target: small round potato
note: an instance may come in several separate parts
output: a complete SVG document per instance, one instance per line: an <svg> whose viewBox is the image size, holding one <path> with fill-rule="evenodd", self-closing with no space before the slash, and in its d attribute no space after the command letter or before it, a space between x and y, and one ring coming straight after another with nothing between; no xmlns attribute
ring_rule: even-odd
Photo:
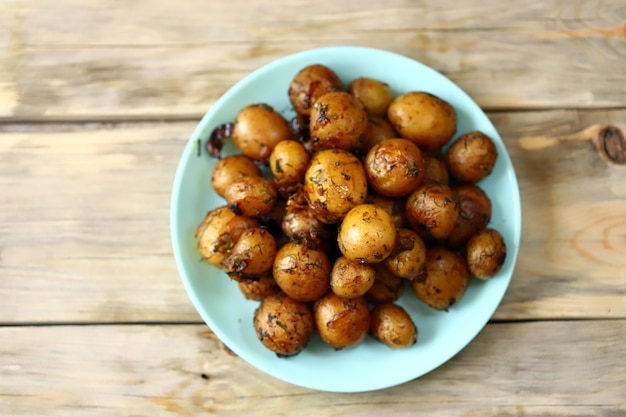
<svg viewBox="0 0 626 417"><path fill-rule="evenodd" d="M260 228L250 228L243 233L223 262L223 270L232 277L237 276L259 276L266 273L272 269L273 263L277 248L276 241L273 235L265 229Z"/></svg>
<svg viewBox="0 0 626 417"><path fill-rule="evenodd" d="M406 213L407 219L412 229L416 231L424 240L438 242L445 241L455 227L458 215L458 205L454 194L449 186L442 184L429 183L423 185L412 193L407 199L406 204Z"/></svg>
<svg viewBox="0 0 626 417"><path fill-rule="evenodd" d="M305 67L297 73L292 81L288 90L288 96L295 111L300 115L308 116L313 106L317 99L328 92L337 91L345 91L345 87L334 71L324 65L314 64Z"/></svg>
<svg viewBox="0 0 626 417"><path fill-rule="evenodd" d="M366 198L365 203L370 204L374 204L382 208L391 216L396 228L402 228L407 226L407 221L405 211L406 198L395 198L383 196L374 193L370 193Z"/></svg>
<svg viewBox="0 0 626 417"><path fill-rule="evenodd" d="M388 84L372 78L362 77L352 81L348 87L348 91L362 103L369 116L383 116L387 114L387 109L393 98L393 94Z"/></svg>
<svg viewBox="0 0 626 417"><path fill-rule="evenodd" d="M375 145L387 139L396 138L398 137L398 135L390 124L383 117L373 116L369 116L366 129L357 148L358 152L362 155L366 155L369 150Z"/></svg>
<svg viewBox="0 0 626 417"><path fill-rule="evenodd" d="M396 97L390 104L388 110L388 118L391 124L401 137L414 141L422 151L438 151L452 139L457 127L456 114L454 109L450 104L438 97L424 92L409 92Z"/></svg>
<svg viewBox="0 0 626 417"><path fill-rule="evenodd" d="M338 243L341 253L349 260L356 263L375 263L383 261L390 254L394 247L396 236L396 228L390 215L382 208L373 204L361 204L351 209L341 222L338 235Z"/></svg>
<svg viewBox="0 0 626 417"><path fill-rule="evenodd" d="M369 332L370 326L370 314L367 302L363 297L350 298L350 299L338 296L332 292L329 292L314 303L313 310L314 318L317 330L320 337L323 341L337 350L354 346L363 341Z"/></svg>
<svg viewBox="0 0 626 417"><path fill-rule="evenodd" d="M404 293L406 280L394 274L382 263L370 264L374 268L376 275L375 282L365 296L367 300L376 303L396 302L402 295Z"/></svg>
<svg viewBox="0 0 626 417"><path fill-rule="evenodd" d="M428 153L424 153L425 167L424 183L436 183L449 185L450 181L449 174L445 158L442 154L429 152Z"/></svg>
<svg viewBox="0 0 626 417"><path fill-rule="evenodd" d="M421 185L425 172L425 162L419 147L409 140L398 138L391 138L383 141L371 148L365 158L364 162L368 183L380 195L391 197L400 197L408 195Z"/></svg>
<svg viewBox="0 0 626 417"><path fill-rule="evenodd" d="M455 227L447 240L447 245L452 248L462 248L472 236L477 232L485 228L490 221L492 212L490 199L484 191L477 185L470 183L460 185L453 188L453 192L456 194L459 207L459 214Z"/></svg>
<svg viewBox="0 0 626 417"><path fill-rule="evenodd" d="M270 181L260 176L245 176L234 181L226 190L224 198L233 212L237 214L251 217L264 215L270 213L276 204L278 197L277 192Z"/></svg>
<svg viewBox="0 0 626 417"><path fill-rule="evenodd" d="M465 258L458 254L443 246L436 246L427 249L426 267L423 274L410 281L413 290L417 297L429 306L435 309L447 311L452 305L460 300L466 291L469 281L469 271Z"/></svg>
<svg viewBox="0 0 626 417"><path fill-rule="evenodd" d="M447 160L449 169L452 176L456 179L462 182L466 182L475 183L483 179L491 173L495 165L498 153L494 143L487 135L479 131L472 131L461 136L451 145L447 152Z"/></svg>
<svg viewBox="0 0 626 417"><path fill-rule="evenodd" d="M424 242L416 232L410 229L403 228L397 230L397 235L395 247L390 256L383 261L386 267L393 273L401 278L414 279L422 273L425 266L427 248Z"/></svg>
<svg viewBox="0 0 626 417"><path fill-rule="evenodd" d="M303 191L305 198L317 217L323 222L327 224L339 223L350 209L364 202L368 191L368 186L365 171L361 162L355 155L348 151L340 149L328 149L317 152L313 157L305 175Z"/></svg>
<svg viewBox="0 0 626 417"><path fill-rule="evenodd" d="M212 265L222 269L222 264L225 257L232 249L244 232L249 229L259 225L257 220L248 217L237 215L226 206L222 206L209 211L201 223L196 229L195 236L197 243L197 249L203 260Z"/></svg>
<svg viewBox="0 0 626 417"><path fill-rule="evenodd" d="M212 171L211 182L213 188L219 196L224 197L226 189L232 184L232 182L244 176L261 176L261 169L256 165L252 159L244 155L239 154L237 155L230 155L223 157L217 161Z"/></svg>
<svg viewBox="0 0 626 417"><path fill-rule="evenodd" d="M277 112L270 106L266 104L257 104L248 106L241 110L235 120L232 135L233 142L242 153L254 160L265 161L269 158L272 150L280 141L292 138L288 122Z"/></svg>
<svg viewBox="0 0 626 417"><path fill-rule="evenodd" d="M253 323L257 336L263 345L281 357L293 356L301 352L307 345L315 331L315 324L313 315L307 304L292 299L281 293L264 298L254 312Z"/></svg>
<svg viewBox="0 0 626 417"><path fill-rule="evenodd" d="M260 301L270 296L281 292L280 288L276 283L271 274L270 274L255 278L245 278L238 281L238 287L246 299L257 301Z"/></svg>
<svg viewBox="0 0 626 417"><path fill-rule="evenodd" d="M355 263L344 257L340 257L335 260L331 273L330 283L331 289L336 295L346 298L353 298L363 296L371 288L374 283L376 275L373 267L368 264Z"/></svg>
<svg viewBox="0 0 626 417"><path fill-rule="evenodd" d="M371 313L371 322L370 331L375 338L386 345L394 349L403 349L414 345L417 341L418 330L413 320L404 308L396 304L390 303L384 303L376 306Z"/></svg>
<svg viewBox="0 0 626 417"><path fill-rule="evenodd" d="M319 298L329 290L330 286L330 274L332 266L328 257L324 252L310 248L304 243L288 242L279 249L276 254L273 266L273 275L276 282L279 286L287 295L295 300L306 302L315 300Z"/></svg>
<svg viewBox="0 0 626 417"><path fill-rule="evenodd" d="M310 156L302 143L292 140L284 140L277 144L270 155L269 162L270 169L273 175L280 194L286 197L294 191L303 180L307 168L310 161Z"/></svg>
<svg viewBox="0 0 626 417"><path fill-rule="evenodd" d="M310 113L310 140L315 149L322 149L335 148L349 150L356 149L367 127L368 120L367 115L360 101L346 92L337 91L325 94L316 101Z"/></svg>
<svg viewBox="0 0 626 417"><path fill-rule="evenodd" d="M497 230L490 228L486 228L476 233L468 242L466 246L466 258L470 272L477 278L485 280L494 277L501 269L506 259L507 250L505 242L502 236Z"/></svg>

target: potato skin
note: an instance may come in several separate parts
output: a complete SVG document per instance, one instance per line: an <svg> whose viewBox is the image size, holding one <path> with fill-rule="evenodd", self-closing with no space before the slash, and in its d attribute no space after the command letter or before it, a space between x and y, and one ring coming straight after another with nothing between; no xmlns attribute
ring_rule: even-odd
<svg viewBox="0 0 626 417"><path fill-rule="evenodd" d="M339 248L344 257L355 263L375 263L383 261L390 254L394 247L396 236L396 228L390 215L382 208L373 204L361 204L351 209L346 215L341 223L337 240Z"/></svg>
<svg viewBox="0 0 626 417"><path fill-rule="evenodd" d="M317 331L323 341L337 350L354 346L362 342L369 332L370 326L370 314L367 302L363 297L358 297L349 299L338 296L332 292L329 292L314 303L313 312Z"/></svg>
<svg viewBox="0 0 626 417"><path fill-rule="evenodd" d="M445 156L437 152L425 152L423 154L425 162L425 173L423 183L435 183L449 185L450 183L450 177Z"/></svg>
<svg viewBox="0 0 626 417"><path fill-rule="evenodd" d="M391 197L402 197L409 194L422 184L425 173L425 162L419 147L409 140L400 138L392 138L383 141L372 147L365 157L364 164L368 182L375 192L381 195Z"/></svg>
<svg viewBox="0 0 626 417"><path fill-rule="evenodd" d="M497 159L498 153L494 143L487 135L479 131L473 131L464 134L455 141L451 145L447 152L447 162L451 175L456 179L462 182L477 183L491 173L495 165Z"/></svg>
<svg viewBox="0 0 626 417"><path fill-rule="evenodd" d="M407 198L406 205L406 214L409 224L424 240L432 242L444 242L452 232L455 226L459 214L457 200L452 190L449 186L442 184L428 183L423 185L416 190Z"/></svg>
<svg viewBox="0 0 626 417"><path fill-rule="evenodd" d="M434 95L424 92L414 91L397 96L390 104L388 110L388 118L391 124L401 137L411 140L417 144L422 151L438 151L451 140L456 131L457 125L455 109L449 103Z"/></svg>
<svg viewBox="0 0 626 417"><path fill-rule="evenodd" d="M459 209L459 214L455 227L447 240L447 245L455 249L463 247L474 234L487 226L491 218L492 213L491 202L486 193L476 184L469 183L453 187L453 191L457 197Z"/></svg>
<svg viewBox="0 0 626 417"><path fill-rule="evenodd" d="M303 191L305 198L319 220L327 224L339 223L351 208L362 203L367 196L368 186L365 171L361 162L355 155L348 151L340 149L328 149L317 152L313 157L305 175Z"/></svg>
<svg viewBox="0 0 626 417"><path fill-rule="evenodd" d="M346 92L337 91L328 93L318 98L310 112L310 138L312 146L317 150L331 148L350 150L356 149L362 136L366 130L368 121L366 113L361 102Z"/></svg>
<svg viewBox="0 0 626 417"><path fill-rule="evenodd" d="M269 161L269 165L280 194L287 198L303 181L306 170L310 161L310 155L305 148L303 144L294 140L284 140L277 144L270 155Z"/></svg>
<svg viewBox="0 0 626 417"><path fill-rule="evenodd" d="M397 229L396 243L392 252L383 262L390 271L399 277L411 280L416 278L422 273L425 266L427 249L425 243L415 231L405 228Z"/></svg>
<svg viewBox="0 0 626 417"><path fill-rule="evenodd" d="M389 122L384 117L374 116L369 116L366 129L357 147L358 152L362 155L366 155L371 148L384 140L399 137L398 133L393 128Z"/></svg>
<svg viewBox="0 0 626 417"><path fill-rule="evenodd" d="M305 302L317 300L330 289L330 274L332 266L325 252L309 248L305 243L288 242L281 247L277 252L272 269L274 278L276 282L279 286L287 295L295 300Z"/></svg>
<svg viewBox="0 0 626 417"><path fill-rule="evenodd" d="M280 141L292 138L288 122L277 112L270 106L266 104L254 104L246 107L240 111L235 120L232 135L232 140L240 151L245 155L254 160L265 161L269 158L272 150Z"/></svg>
<svg viewBox="0 0 626 417"><path fill-rule="evenodd" d="M496 230L489 227L478 232L470 238L466 246L466 258L470 272L477 278L485 280L493 278L501 269L506 259L507 249L503 236Z"/></svg>
<svg viewBox="0 0 626 417"><path fill-rule="evenodd" d="M393 94L388 84L378 80L366 77L362 77L354 80L348 85L348 92L360 101L363 105L368 115L373 116L383 116L387 114L387 109L393 98Z"/></svg>
<svg viewBox="0 0 626 417"><path fill-rule="evenodd" d="M465 258L445 247L441 246L436 246L427 249L426 267L423 273L415 279L410 281L413 290L416 296L426 304L434 309L447 311L452 305L460 300L466 291L469 281L469 270Z"/></svg>
<svg viewBox="0 0 626 417"><path fill-rule="evenodd" d="M317 99L328 92L337 91L345 91L345 87L335 72L331 69L323 65L317 64L313 64L305 67L297 73L292 81L288 90L288 96L293 107L297 114L306 116L310 116L310 112Z"/></svg>
<svg viewBox="0 0 626 417"><path fill-rule="evenodd" d="M301 352L307 345L315 331L314 319L311 311L306 304L292 299L281 293L264 298L254 312L253 323L257 337L265 347L276 353L280 357L294 356Z"/></svg>
<svg viewBox="0 0 626 417"><path fill-rule="evenodd" d="M405 211L406 199L404 198L397 198L382 196L375 193L369 193L365 200L365 203L370 204L374 204L384 209L391 217L397 229L398 228L402 228L408 225Z"/></svg>
<svg viewBox="0 0 626 417"><path fill-rule="evenodd" d="M406 280L394 274L382 263L370 264L374 268L376 275L375 282L365 295L367 300L373 303L379 303L392 302L396 301L401 297L405 290L405 284Z"/></svg>
<svg viewBox="0 0 626 417"><path fill-rule="evenodd" d="M272 276L270 274L255 278L245 278L238 281L238 287L245 298L249 300L260 301L268 297L282 292Z"/></svg>
<svg viewBox="0 0 626 417"><path fill-rule="evenodd" d="M256 165L252 159L244 155L239 154L237 155L230 155L220 158L216 163L213 170L211 178L211 183L213 188L219 196L224 197L226 189L230 186L232 182L244 176L261 176L261 169Z"/></svg>
<svg viewBox="0 0 626 417"><path fill-rule="evenodd" d="M374 268L368 264L355 263L344 257L340 257L335 260L332 268L330 282L331 290L338 296L346 298L353 298L362 296L371 288L374 283L376 276Z"/></svg>
<svg viewBox="0 0 626 417"><path fill-rule="evenodd" d="M413 345L417 342L418 331L416 326L410 315L401 306L391 303L384 303L378 305L372 310L370 319L371 323L370 331L375 338L384 344L394 349L402 349L407 348Z"/></svg>
<svg viewBox="0 0 626 417"><path fill-rule="evenodd" d="M278 199L278 194L272 183L268 180L259 176L245 176L234 181L226 190L224 198L233 212L240 215L252 217L265 215L271 212L275 205Z"/></svg>
<svg viewBox="0 0 626 417"><path fill-rule="evenodd" d="M224 271L232 277L237 276L259 276L269 272L272 268L277 248L275 237L270 232L263 228L248 228L241 236L230 252L224 260L222 266Z"/></svg>

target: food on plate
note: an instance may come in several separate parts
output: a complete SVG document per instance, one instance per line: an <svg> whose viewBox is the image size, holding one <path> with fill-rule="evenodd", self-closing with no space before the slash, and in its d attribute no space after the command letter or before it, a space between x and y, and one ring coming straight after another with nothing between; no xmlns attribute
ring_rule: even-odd
<svg viewBox="0 0 626 417"><path fill-rule="evenodd" d="M311 110L318 98L327 93L335 91L345 91L345 87L337 75L332 69L320 64L313 64L305 67L296 74L291 82L288 91L288 96L293 108L298 115L309 116Z"/></svg>
<svg viewBox="0 0 626 417"><path fill-rule="evenodd" d="M464 134L452 143L447 152L447 161L450 173L456 179L463 182L468 182L475 183L481 180L491 173L495 165L497 157L497 150L492 140L485 134L479 131L473 131Z"/></svg>
<svg viewBox="0 0 626 417"><path fill-rule="evenodd" d="M452 189L457 198L459 209L459 215L455 226L448 238L446 243L449 247L457 249L465 246L470 237L487 226L491 218L492 212L491 201L485 192L478 185L469 183L456 186Z"/></svg>
<svg viewBox="0 0 626 417"><path fill-rule="evenodd" d="M257 301L260 301L270 296L282 292L276 283L272 275L268 274L258 277L242 278L238 280L238 287L246 299Z"/></svg>
<svg viewBox="0 0 626 417"><path fill-rule="evenodd" d="M331 272L330 281L331 290L338 296L346 298L353 298L365 295L374 284L376 276L375 270L370 264L358 263L353 262L342 256L336 259Z"/></svg>
<svg viewBox="0 0 626 417"><path fill-rule="evenodd" d="M360 204L351 209L342 220L337 239L339 248L344 257L356 263L379 263L389 256L394 247L396 238L396 229L392 218L384 209L373 204Z"/></svg>
<svg viewBox="0 0 626 417"><path fill-rule="evenodd" d="M241 110L235 119L231 137L238 149L245 155L254 160L265 160L269 157L272 150L280 141L287 139L291 139L291 132L287 120L270 106L264 103L247 106Z"/></svg>
<svg viewBox="0 0 626 417"><path fill-rule="evenodd" d="M357 150L360 154L365 155L375 145L387 139L397 138L398 134L384 117L378 116L369 116L366 129L360 140Z"/></svg>
<svg viewBox="0 0 626 417"><path fill-rule="evenodd" d="M310 112L310 142L315 150L331 148L351 150L356 148L367 127L367 114L361 102L347 92L338 91L325 94L317 99Z"/></svg>
<svg viewBox="0 0 626 417"><path fill-rule="evenodd" d="M261 276L270 271L273 265L277 248L275 237L267 230L259 227L254 227L243 232L239 239L234 245L223 261L222 266L223 270L233 278L245 276Z"/></svg>
<svg viewBox="0 0 626 417"><path fill-rule="evenodd" d="M445 240L450 235L454 228L459 214L457 199L452 190L448 185L437 183L426 183L419 187L408 196L406 203L406 214L409 225L424 239L430 242L440 242Z"/></svg>
<svg viewBox="0 0 626 417"><path fill-rule="evenodd" d="M370 265L375 269L375 282L365 295L367 300L374 304L398 301L405 291L405 280L391 272L384 263L378 263Z"/></svg>
<svg viewBox="0 0 626 417"><path fill-rule="evenodd" d="M237 214L250 217L265 215L271 212L277 201L277 192L272 182L265 178L260 176L243 176L233 181L226 189L224 197L230 209Z"/></svg>
<svg viewBox="0 0 626 417"><path fill-rule="evenodd" d="M273 149L269 159L269 166L278 189L279 193L283 196L288 197L303 181L305 173L310 161L311 156L302 143L291 139L280 141Z"/></svg>
<svg viewBox="0 0 626 417"><path fill-rule="evenodd" d="M485 228L472 236L469 240L466 246L466 259L470 272L476 277L482 279L489 279L495 276L499 272L503 265L506 258L507 248L504 240L502 236L497 230L490 228Z"/></svg>
<svg viewBox="0 0 626 417"><path fill-rule="evenodd" d="M378 305L372 310L370 319L371 325L371 334L378 340L388 346L395 349L402 349L407 348L413 345L417 342L418 330L412 318L403 307L393 303L383 303Z"/></svg>
<svg viewBox="0 0 626 417"><path fill-rule="evenodd" d="M369 332L370 326L370 316L369 307L366 300L362 297L348 298L341 297L331 292L329 292L313 303L313 313L317 331L321 339L327 344L338 350L354 346L362 342Z"/></svg>
<svg viewBox="0 0 626 417"><path fill-rule="evenodd" d="M254 329L258 338L263 345L281 357L294 356L301 352L307 345L315 331L314 319L311 310L305 303L294 300L282 293L278 293L263 299L255 310L253 320Z"/></svg>
<svg viewBox="0 0 626 417"><path fill-rule="evenodd" d="M217 161L213 170L211 178L211 184L213 188L220 197L224 198L226 190L234 181L244 176L261 176L262 174L261 170L251 158L241 154L224 156Z"/></svg>
<svg viewBox="0 0 626 417"><path fill-rule="evenodd" d="M349 93L360 101L363 105L366 111L369 116L383 116L387 114L387 109L393 98L393 94L388 84L376 79L366 77L362 77L354 80L349 84L348 89Z"/></svg>
<svg viewBox="0 0 626 417"><path fill-rule="evenodd" d="M425 152L423 154L425 162L425 166L424 183L436 183L448 185L450 184L450 180L446 160L444 155L438 152Z"/></svg>
<svg viewBox="0 0 626 417"><path fill-rule="evenodd" d="M383 261L386 267L394 274L402 278L410 279L414 279L422 273L425 266L427 248L425 243L415 231L407 228L399 228L397 231L397 236L394 248L390 255Z"/></svg>
<svg viewBox="0 0 626 417"><path fill-rule="evenodd" d="M332 266L326 253L319 250L309 248L306 243L288 242L279 249L276 254L273 265L273 276L280 288L290 297L296 300L305 302L317 300L330 289L330 274Z"/></svg>

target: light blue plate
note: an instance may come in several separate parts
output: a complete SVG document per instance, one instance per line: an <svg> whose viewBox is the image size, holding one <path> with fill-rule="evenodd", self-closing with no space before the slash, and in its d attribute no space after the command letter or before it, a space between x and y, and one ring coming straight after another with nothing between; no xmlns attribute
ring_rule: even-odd
<svg viewBox="0 0 626 417"><path fill-rule="evenodd" d="M200 122L183 151L174 182L171 203L171 231L174 254L182 281L194 306L210 328L229 348L246 361L270 375L293 384L318 390L340 392L359 392L386 388L420 377L443 364L464 348L486 324L501 301L510 282L518 252L521 230L521 208L518 184L512 163L497 131L478 105L456 85L439 73L420 63L403 56L380 50L358 47L330 47L311 50L284 57L261 68L244 78L220 98ZM347 85L354 78L366 76L387 82L395 94L417 90L429 92L449 102L457 110L458 124L457 135L473 130L481 130L493 139L500 154L494 170L480 185L490 196L493 207L491 225L503 234L508 250L507 259L500 273L488 282L472 279L464 298L447 312L439 312L429 308L416 299L409 286L399 302L412 316L419 329L418 343L406 350L393 350L369 337L361 345L340 351L327 347L316 335L304 352L292 358L279 358L257 340L252 323L253 311L259 303L244 299L236 284L220 271L200 261L194 238L195 229L209 210L225 203L211 188L210 179L215 161L207 156L204 146L212 130L218 125L233 120L243 106L254 103L268 103L287 117L293 116L287 94L290 82L300 69L312 63L323 64L333 69ZM198 156L197 138L202 140L202 155Z"/></svg>

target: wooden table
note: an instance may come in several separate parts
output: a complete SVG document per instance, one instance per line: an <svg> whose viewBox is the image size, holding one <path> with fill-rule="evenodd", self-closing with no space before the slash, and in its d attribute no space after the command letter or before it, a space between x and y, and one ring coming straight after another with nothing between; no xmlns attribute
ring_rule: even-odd
<svg viewBox="0 0 626 417"><path fill-rule="evenodd" d="M623 0L553 0L510 2L483 0L467 3L448 0L328 1L226 1L2 0L0 12L0 416L43 416L338 415L543 416L626 416L626 48L626 7ZM508 292L489 324L467 348L439 369L408 383L374 393L332 394L295 387L266 375L226 350L198 316L182 286L173 260L169 230L169 199L177 160L196 123L217 98L247 73L279 57L305 49L331 45L361 45L391 50L421 61L450 77L485 109L506 143L518 175L523 202L523 235L517 266Z"/></svg>

